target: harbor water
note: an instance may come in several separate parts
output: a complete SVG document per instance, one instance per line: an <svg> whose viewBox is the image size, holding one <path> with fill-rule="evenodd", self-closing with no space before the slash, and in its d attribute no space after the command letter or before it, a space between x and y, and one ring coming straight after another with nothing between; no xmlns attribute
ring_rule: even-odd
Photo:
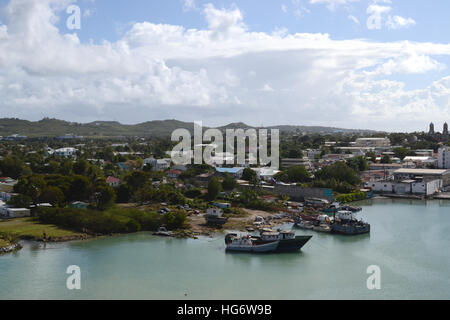
<svg viewBox="0 0 450 320"><path fill-rule="evenodd" d="M377 199L358 203L364 210L357 215L371 224L371 234L352 237L297 230L297 234L314 235L300 253L258 255L225 253L224 235L213 238L186 239L158 238L145 233L58 244L25 243L21 251L0 256L0 299L226 299L450 299L450 200L432 201ZM78 265L81 271L81 290L70 290L66 288L67 266ZM367 286L367 268L374 265L380 268L381 289L369 290Z"/></svg>

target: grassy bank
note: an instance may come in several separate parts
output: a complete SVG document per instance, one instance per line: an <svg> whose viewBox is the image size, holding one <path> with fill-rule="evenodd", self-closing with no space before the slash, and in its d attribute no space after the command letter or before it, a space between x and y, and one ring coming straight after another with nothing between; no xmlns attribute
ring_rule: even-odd
<svg viewBox="0 0 450 320"><path fill-rule="evenodd" d="M7 241L2 239L0 239L0 249L4 247L6 247L10 245L11 244Z"/></svg>
<svg viewBox="0 0 450 320"><path fill-rule="evenodd" d="M153 211L143 211L136 209L114 208L105 211L91 210L66 209L60 208L39 208L37 218L41 223L52 224L64 229L69 229L84 233L105 235L112 234L132 233L142 231L155 231L162 225L167 226L170 230L181 229L185 227L186 216L183 212L173 211L162 215Z"/></svg>
<svg viewBox="0 0 450 320"><path fill-rule="evenodd" d="M51 224L43 224L33 218L20 218L16 219L8 220L0 222L0 234L7 234L16 236L22 239L34 239L41 240L45 232L47 238L59 239L68 238L72 238L81 237L82 234L61 228Z"/></svg>

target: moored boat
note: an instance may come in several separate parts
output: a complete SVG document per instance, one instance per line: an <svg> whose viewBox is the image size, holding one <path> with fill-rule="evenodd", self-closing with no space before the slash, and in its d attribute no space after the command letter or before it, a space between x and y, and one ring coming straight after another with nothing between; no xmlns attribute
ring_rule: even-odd
<svg viewBox="0 0 450 320"><path fill-rule="evenodd" d="M258 244L269 243L273 241L279 241L279 244L276 250L278 252L294 252L300 250L313 236L296 236L294 231L275 231L268 229L264 229L260 232L260 236L254 237L256 243Z"/></svg>
<svg viewBox="0 0 450 320"><path fill-rule="evenodd" d="M313 230L319 232L328 233L332 231L331 227L329 225L325 224L319 224L321 225L317 225L313 227Z"/></svg>
<svg viewBox="0 0 450 320"><path fill-rule="evenodd" d="M252 236L248 235L240 237L235 234L230 234L225 237L226 245L226 250L229 251L239 252L258 253L267 253L274 252L278 249L279 241L275 241L260 243L255 239Z"/></svg>
<svg viewBox="0 0 450 320"><path fill-rule="evenodd" d="M367 223L361 220L357 220L354 215L354 212L350 211L339 211L336 215L334 223L331 226L333 232L346 235L358 235L363 234L370 233L371 228L370 224Z"/></svg>

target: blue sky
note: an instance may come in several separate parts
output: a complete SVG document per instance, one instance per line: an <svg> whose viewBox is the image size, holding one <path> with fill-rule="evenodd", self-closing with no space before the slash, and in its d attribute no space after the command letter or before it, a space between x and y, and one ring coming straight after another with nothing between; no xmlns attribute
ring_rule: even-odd
<svg viewBox="0 0 450 320"><path fill-rule="evenodd" d="M420 0L393 0L391 13L413 18L416 22L415 27L393 30L369 30L366 25L368 4L370 1L363 0L344 5L338 6L333 10L328 9L326 5L318 4L312 4L306 0L296 2L289 0L284 1L274 0L208 1L195 1L196 8L189 10L184 9L184 0L119 0L115 1L105 0L80 0L76 2L83 11L90 11L89 16L82 19L83 27L79 32L80 38L84 41L91 39L98 41L105 39L111 41L117 40L120 36L120 30L133 22L149 21L157 23L181 25L187 28L205 29L208 23L203 19L201 8L208 3L213 3L218 8L229 8L234 5L238 6L244 14L246 23L251 31L271 32L278 28L286 28L291 32L328 33L334 39L364 38L376 41L396 41L401 40L443 42L449 42L449 36L442 30L450 30L450 20L448 14L450 7L450 2L443 0L424 1ZM62 12L60 27L63 32L65 28L64 14ZM349 19L349 14L359 19L359 26ZM295 11L300 9L301 17ZM281 8L286 5L286 12ZM8 1L2 0L1 4Z"/></svg>
<svg viewBox="0 0 450 320"><path fill-rule="evenodd" d="M0 93L4 97L0 109L4 115L35 120L48 116L83 122L97 120L118 120L129 123L158 119L202 120L210 126L240 121L255 125L266 124L304 124L403 131L424 130L430 120L439 126L450 114L450 80L448 76L450 60L448 1L390 0L243 0L239 1L167 0L163 1L139 0L0 0L0 78ZM69 30L66 24L69 15L65 9L74 4L81 9L81 29Z"/></svg>

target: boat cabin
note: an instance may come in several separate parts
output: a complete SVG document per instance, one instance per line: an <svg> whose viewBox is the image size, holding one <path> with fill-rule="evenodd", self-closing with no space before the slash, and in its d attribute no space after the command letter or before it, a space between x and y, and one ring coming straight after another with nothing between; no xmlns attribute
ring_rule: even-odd
<svg viewBox="0 0 450 320"><path fill-rule="evenodd" d="M336 218L342 220L349 221L356 220L356 218L353 212L349 211L338 211L336 215Z"/></svg>
<svg viewBox="0 0 450 320"><path fill-rule="evenodd" d="M285 231L277 232L271 231L273 232L262 232L260 236L263 241L275 241L288 240L295 239L295 232L289 231Z"/></svg>

